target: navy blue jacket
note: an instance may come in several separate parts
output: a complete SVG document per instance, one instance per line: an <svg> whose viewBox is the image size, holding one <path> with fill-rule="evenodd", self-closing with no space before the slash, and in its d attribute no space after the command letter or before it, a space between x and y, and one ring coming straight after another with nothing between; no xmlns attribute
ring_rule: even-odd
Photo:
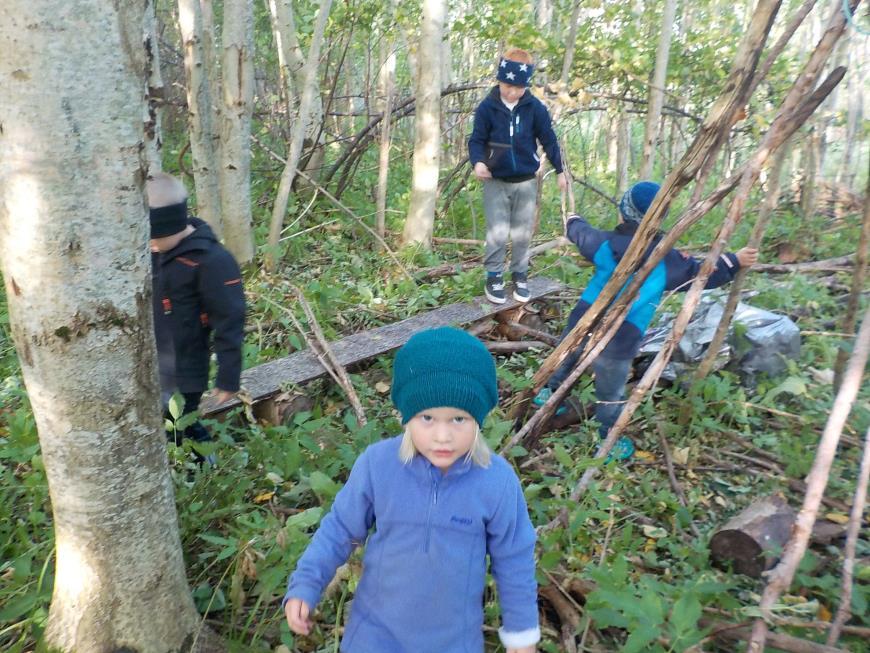
<svg viewBox="0 0 870 653"><path fill-rule="evenodd" d="M204 392L208 385L210 346L213 334L213 347L219 363L215 387L232 392L238 391L241 371L241 350L244 334L245 300L239 267L230 253L218 242L209 226L200 219L190 218L195 231L180 242L174 249L152 258L154 266L152 274L155 329L162 385L173 376L171 367L174 361L174 381L180 393Z"/></svg>
<svg viewBox="0 0 870 653"><path fill-rule="evenodd" d="M602 353L605 357L619 359L634 358L665 290L687 291L700 268L702 261L684 254L676 249L671 249L655 267L640 288L638 296L631 306L628 315L614 337ZM639 225L635 222L623 222L612 231L604 231L592 227L580 216L575 215L568 218L567 236L578 248L582 256L594 264L595 270L593 276L570 315L566 330L573 328L585 312L598 296L626 251ZM740 267L736 255L732 253L721 254L716 267L707 282L706 288L715 288L726 284L733 279ZM644 260L648 257L660 237L657 237L647 250Z"/></svg>
<svg viewBox="0 0 870 653"><path fill-rule="evenodd" d="M536 538L519 481L512 467L495 453L487 469L460 458L444 474L419 454L406 465L399 459L400 436L370 445L354 464L351 474L291 575L283 603L294 597L305 601L313 611L328 583L356 546L365 543L363 568L341 644L342 653L482 653L484 646L482 627L487 555L497 587L503 628L499 631L503 641L524 637L523 646L539 640L534 550Z"/></svg>
<svg viewBox="0 0 870 653"><path fill-rule="evenodd" d="M476 109L473 130L468 142L470 162L472 166L481 161L487 165L493 177L498 179L529 178L537 173L540 163L537 153L537 140L541 143L548 158L557 172L561 173L563 168L557 138L552 126L549 114L544 104L527 89L512 111L501 100L498 86L495 86Z"/></svg>

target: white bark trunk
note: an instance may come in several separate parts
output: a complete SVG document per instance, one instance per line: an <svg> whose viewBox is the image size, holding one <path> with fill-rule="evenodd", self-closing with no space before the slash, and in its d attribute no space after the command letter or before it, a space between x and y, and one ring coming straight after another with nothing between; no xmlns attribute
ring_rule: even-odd
<svg viewBox="0 0 870 653"><path fill-rule="evenodd" d="M439 171L441 134L440 126L442 37L446 11L446 0L424 0L418 60L419 64L416 89L415 130L415 145L413 161L412 191L403 236L403 244L419 244L427 248L431 246Z"/></svg>
<svg viewBox="0 0 870 653"><path fill-rule="evenodd" d="M580 14L582 9L583 3L577 0L574 7L570 21L568 35L566 41L566 48L560 80L563 84L567 85L569 80L575 48L576 38Z"/></svg>
<svg viewBox="0 0 870 653"><path fill-rule="evenodd" d="M304 66L305 60L296 33L295 18L291 0L267 0L272 20L273 35L278 53L280 74L286 99L286 112L287 124L292 128L298 118L298 107L304 87ZM312 99L309 108L309 123L302 146L311 146L316 138L319 146L307 160L305 170L316 179L323 157L322 147L325 142L325 136L322 129L324 120L322 99L318 92Z"/></svg>
<svg viewBox="0 0 870 653"><path fill-rule="evenodd" d="M272 20L273 36L275 40L279 63L279 69L287 97L288 119L292 107L298 103L298 96L301 91L302 81L299 76L304 65L304 57L296 35L295 18L290 0L267 0Z"/></svg>
<svg viewBox="0 0 870 653"><path fill-rule="evenodd" d="M187 82L187 96L190 144L198 216L210 224L219 236L222 232L218 178L218 165L213 139L214 127L212 119L212 92L205 66L202 45L202 16L199 0L179 0L179 25L184 51L184 59Z"/></svg>
<svg viewBox="0 0 870 653"><path fill-rule="evenodd" d="M222 35L222 72L221 145L220 191L225 245L240 264L250 261L254 254L250 192L250 165L251 157L250 136L253 107L254 81L253 56L253 11L252 0L227 0L224 4L224 17Z"/></svg>
<svg viewBox="0 0 870 653"><path fill-rule="evenodd" d="M673 25L676 10L677 0L667 0L665 4L653 78L650 88L648 109L644 137L642 161L640 173L640 179L649 179L652 173L656 143L663 102Z"/></svg>
<svg viewBox="0 0 870 653"><path fill-rule="evenodd" d="M617 157L616 180L616 197L619 199L628 187L628 176L631 157L631 145L629 116L625 108L624 102L620 104L617 131Z"/></svg>
<svg viewBox="0 0 870 653"><path fill-rule="evenodd" d="M332 0L321 0L313 35L305 66L304 85L299 108L299 114L292 133L289 154L280 181L270 223L269 244L266 260L269 267L274 265L279 240L296 170L301 154L304 137L308 128L311 115L310 109L317 93L317 73L321 47L327 19L332 5Z"/></svg>
<svg viewBox="0 0 870 653"><path fill-rule="evenodd" d="M156 32L156 20L153 0L147 0L144 15L144 31L143 35L146 67L146 94L147 102L145 114L145 143L149 174L162 171L162 140L161 123L162 109L165 97L165 91L162 79L160 66L159 47Z"/></svg>
<svg viewBox="0 0 870 653"><path fill-rule="evenodd" d="M381 135L379 149L379 170L376 203L376 230L381 237L385 237L385 227L386 199L388 187L391 135L391 122L392 100L396 59L392 41L385 32L382 36L380 56L381 92L383 99L382 106L383 116L381 126Z"/></svg>
<svg viewBox="0 0 870 653"><path fill-rule="evenodd" d="M186 581L163 434L153 339L147 209L142 195L146 164L142 153L145 55L142 38L144 4L135 0L60 2L49 0L7 0L0 5L0 119L0 263L5 281L12 333L37 426L52 504L56 546L56 576L45 638L48 646L64 652L132 650L142 653L190 650L200 624Z"/></svg>

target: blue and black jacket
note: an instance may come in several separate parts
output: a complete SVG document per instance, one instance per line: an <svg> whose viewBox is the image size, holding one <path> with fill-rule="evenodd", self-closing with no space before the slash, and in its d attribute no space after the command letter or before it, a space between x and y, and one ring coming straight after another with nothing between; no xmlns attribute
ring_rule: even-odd
<svg viewBox="0 0 870 653"><path fill-rule="evenodd" d="M641 341L666 290L687 291L698 272L703 262L672 248L655 267L641 287L637 298L631 306L627 317L603 352L603 356L616 359L632 359L638 351ZM591 227L580 215L569 216L567 227L567 236L578 248L582 256L594 264L595 268L592 278L569 317L567 331L574 327L589 307L597 298L625 253L639 225L635 222L623 222L612 231L604 231ZM709 278L705 288L714 288L727 284L733 279L740 267L736 255L732 253L722 254L713 273ZM643 260L649 256L661 236L657 236L646 252Z"/></svg>
<svg viewBox="0 0 870 653"><path fill-rule="evenodd" d="M541 143L548 158L557 172L561 174L563 167L558 143L547 108L527 89L512 111L502 102L498 86L495 86L476 109L473 130L468 142L469 156L472 167L479 161L485 163L494 178L509 181L522 181L533 177L541 164L537 153L537 141Z"/></svg>

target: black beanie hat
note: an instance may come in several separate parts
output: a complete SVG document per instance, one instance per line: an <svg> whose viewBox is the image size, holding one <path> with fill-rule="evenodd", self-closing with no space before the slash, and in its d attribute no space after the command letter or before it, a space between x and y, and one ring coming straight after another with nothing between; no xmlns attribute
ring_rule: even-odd
<svg viewBox="0 0 870 653"><path fill-rule="evenodd" d="M187 204L187 200L178 203L156 208L150 208L149 212L150 226L150 239L167 237L178 233L184 230L188 226Z"/></svg>

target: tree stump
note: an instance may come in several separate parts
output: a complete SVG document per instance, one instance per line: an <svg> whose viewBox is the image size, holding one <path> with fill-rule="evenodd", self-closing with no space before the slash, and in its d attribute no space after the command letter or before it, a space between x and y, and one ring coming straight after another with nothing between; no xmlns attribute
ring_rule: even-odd
<svg viewBox="0 0 870 653"><path fill-rule="evenodd" d="M713 562L720 566L730 565L736 572L756 578L760 577L763 571L772 568L782 547L789 538L796 514L781 495L771 495L757 500L735 516L713 535L709 545Z"/></svg>

